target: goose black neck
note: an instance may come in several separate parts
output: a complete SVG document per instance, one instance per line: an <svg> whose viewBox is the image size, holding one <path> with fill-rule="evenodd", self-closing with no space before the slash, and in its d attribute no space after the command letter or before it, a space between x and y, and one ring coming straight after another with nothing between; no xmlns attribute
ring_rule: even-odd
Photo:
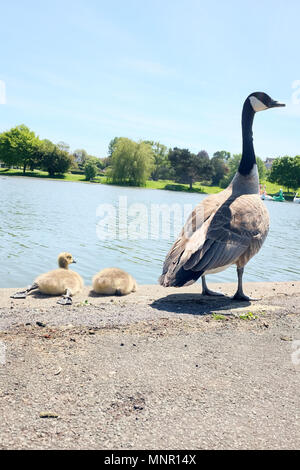
<svg viewBox="0 0 300 470"><path fill-rule="evenodd" d="M255 154L253 144L253 134L252 129L254 117L255 113L248 98L244 104L242 115L242 129L243 145L242 158L239 167L238 172L245 176L248 175L251 171L253 167L256 162Z"/></svg>

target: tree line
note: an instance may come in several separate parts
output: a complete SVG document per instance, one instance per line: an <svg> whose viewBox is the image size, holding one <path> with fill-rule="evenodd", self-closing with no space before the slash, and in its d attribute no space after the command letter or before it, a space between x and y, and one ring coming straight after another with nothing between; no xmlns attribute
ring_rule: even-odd
<svg viewBox="0 0 300 470"><path fill-rule="evenodd" d="M109 165L108 178L114 183L140 186L144 185L148 179L156 180L169 180L184 184L188 184L190 189L193 189L194 183L199 182L217 186L226 187L230 182L236 172L241 158L241 154L236 154L232 155L227 151L216 151L210 159L206 150L201 150L197 153L193 153L188 149L182 149L177 147L170 149L158 142L148 141L135 142L127 138L121 137L116 137L109 143ZM258 158L258 166L261 179L265 178L266 174L266 169L262 160Z"/></svg>
<svg viewBox="0 0 300 470"><path fill-rule="evenodd" d="M62 175L72 170L74 172L85 173L87 180L92 178L105 167L105 159L101 159L87 154L84 149L75 151L71 154L69 145L64 142L59 142L56 144L47 139L42 140L32 131L26 126L22 124L0 134L0 162L2 162L8 167L13 167L22 168L24 175L28 169L31 171L38 169L47 171L50 176Z"/></svg>
<svg viewBox="0 0 300 470"><path fill-rule="evenodd" d="M189 150L176 147L172 149L158 142L150 141L142 141L137 142L125 137L116 137L110 141L108 148L108 157L100 158L88 154L84 149L77 149L71 153L69 145L64 142L54 143L47 139L42 140L26 126L22 124L0 134L0 160L9 167L21 167L24 173L28 170L40 169L47 171L49 176L62 175L70 171L74 173L84 173L87 180L91 180L98 175L105 175L108 181L117 184L140 186L144 186L147 180L168 180L188 185L191 190L195 182L200 182L224 188L229 184L238 168L242 154L232 154L224 150L215 152L211 158L205 150L201 150L197 153L193 153ZM300 156L293 157L285 156L274 160L271 171L267 171L263 161L257 156L257 162L260 179L284 185L288 190L300 188Z"/></svg>

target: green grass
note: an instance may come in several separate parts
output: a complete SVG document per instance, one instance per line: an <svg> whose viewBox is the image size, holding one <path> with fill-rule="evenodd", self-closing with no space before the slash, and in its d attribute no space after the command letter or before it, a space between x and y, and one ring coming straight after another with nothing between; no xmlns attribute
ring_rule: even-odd
<svg viewBox="0 0 300 470"><path fill-rule="evenodd" d="M226 320L226 316L221 314L212 313L212 318L217 321L221 321Z"/></svg>
<svg viewBox="0 0 300 470"><path fill-rule="evenodd" d="M50 179L60 180L67 181L86 181L85 179L85 175L79 174L75 174L67 173L64 175L56 175L52 177L50 177L48 173L44 171L40 170L27 171L24 175L23 170L19 169L0 169L0 176L15 176L32 177Z"/></svg>
<svg viewBox="0 0 300 470"><path fill-rule="evenodd" d="M241 320L256 320L258 318L256 314L255 316L252 312L249 312L245 314L240 314L239 317Z"/></svg>

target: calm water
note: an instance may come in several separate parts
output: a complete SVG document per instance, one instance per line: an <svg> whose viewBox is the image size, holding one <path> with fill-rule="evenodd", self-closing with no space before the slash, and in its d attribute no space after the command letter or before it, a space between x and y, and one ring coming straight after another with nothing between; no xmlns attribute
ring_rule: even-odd
<svg viewBox="0 0 300 470"><path fill-rule="evenodd" d="M178 204L193 207L205 196L200 195L167 191L140 189L45 180L26 178L0 177L0 287L19 287L29 285L38 274L55 268L58 253L62 251L70 251L77 260L77 264L72 267L83 276L86 284L91 284L91 276L104 267L117 266L129 271L141 284L156 283L161 271L164 258L174 239L174 235L168 239L154 239L153 221L151 217L150 204ZM289 203L266 202L271 218L271 227L267 240L258 255L252 259L246 267L244 278L248 281L271 281L300 280L299 245L300 221L300 205ZM129 221L141 225L134 228L145 238L135 239L126 239L125 224L121 219L115 227L113 219L109 220L112 228L116 227L123 239L103 240L99 239L96 229L98 223L104 220L99 211L103 204L108 204L117 210L120 196L124 204L126 196L129 210ZM236 280L235 268L232 267L221 273L209 276L208 280L215 282ZM143 204L144 219L138 219L134 212L136 208L133 204Z"/></svg>

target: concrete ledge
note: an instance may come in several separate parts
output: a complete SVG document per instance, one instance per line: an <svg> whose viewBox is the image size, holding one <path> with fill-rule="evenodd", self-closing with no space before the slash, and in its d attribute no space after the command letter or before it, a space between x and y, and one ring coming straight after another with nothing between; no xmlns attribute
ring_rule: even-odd
<svg viewBox="0 0 300 470"><path fill-rule="evenodd" d="M147 304L157 301L176 302L174 303L195 300L195 301L207 303L217 299L216 297L203 297L201 294L202 289L200 284L196 283L189 287L175 288L167 288L157 285L140 285L137 292L122 297L110 296L99 296L93 293L91 286L85 286L82 292L75 296L73 300L74 304L84 302L87 300L94 305L102 304L111 301L124 303ZM265 299L274 298L274 296L292 296L296 294L300 294L300 281L292 281L288 282L253 282L244 284L244 292L251 297L260 298L263 303ZM11 299L10 296L19 290L25 289L21 287L19 288L4 288L0 289L0 307L8 307L13 303L22 306L35 307L56 305L58 297L50 296L46 296L37 292L29 294L26 299ZM209 283L209 287L217 292L221 292L227 296L232 296L235 292L237 283Z"/></svg>

